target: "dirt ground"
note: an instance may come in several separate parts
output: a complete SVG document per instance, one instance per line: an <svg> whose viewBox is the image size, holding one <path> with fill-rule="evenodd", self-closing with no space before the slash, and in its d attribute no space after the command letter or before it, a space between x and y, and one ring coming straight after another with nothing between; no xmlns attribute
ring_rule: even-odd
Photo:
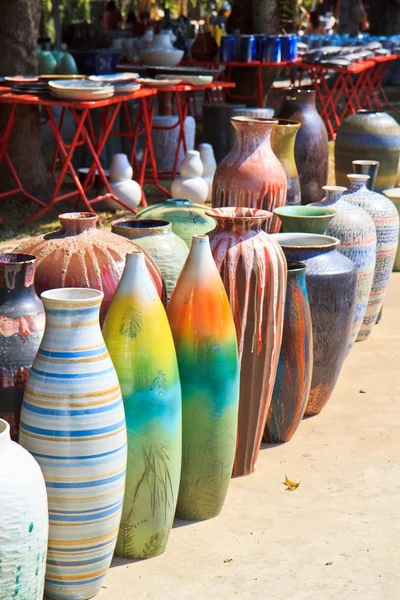
<svg viewBox="0 0 400 600"><path fill-rule="evenodd" d="M399 427L400 343L398 301L400 293L400 274L393 274L382 318L368 341L356 344L346 361L333 396L321 415L303 421L293 440L286 445L264 447L260 453L254 476L232 480L224 509L218 518L202 523L176 522L166 552L157 558L135 562L115 559L98 600L215 600L219 599L304 600L395 600L400 598L399 552L400 514L400 448ZM301 483L296 491L285 491L284 476Z"/></svg>

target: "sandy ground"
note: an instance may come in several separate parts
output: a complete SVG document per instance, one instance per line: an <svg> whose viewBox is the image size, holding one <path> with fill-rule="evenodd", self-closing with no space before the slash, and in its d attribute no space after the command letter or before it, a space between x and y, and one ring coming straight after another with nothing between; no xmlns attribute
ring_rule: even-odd
<svg viewBox="0 0 400 600"><path fill-rule="evenodd" d="M399 369L400 347L398 300L400 293L400 274L395 274L392 279L381 323L376 327L368 341L356 344L346 362L333 396L321 415L303 421L293 440L285 445L263 448L260 453L256 473L250 477L232 480L223 512L217 519L199 523L177 522L171 534L168 549L162 556L145 561L132 562L115 559L98 600L179 600L183 599L206 600L214 599L309 600L395 600L400 598L399 551L400 484L399 393L400 373ZM296 491L288 492L282 483L285 476L302 482Z"/></svg>

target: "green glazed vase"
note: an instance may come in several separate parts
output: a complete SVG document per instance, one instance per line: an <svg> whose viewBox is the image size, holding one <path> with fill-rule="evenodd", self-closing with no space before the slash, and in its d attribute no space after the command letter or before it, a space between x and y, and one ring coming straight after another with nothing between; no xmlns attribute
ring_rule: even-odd
<svg viewBox="0 0 400 600"><path fill-rule="evenodd" d="M301 192L298 172L295 160L295 144L297 133L301 125L298 121L279 119L277 125L274 129L271 136L271 146L273 151L283 166L287 179L287 192L286 205L301 205Z"/></svg>
<svg viewBox="0 0 400 600"><path fill-rule="evenodd" d="M400 187L395 188L386 189L382 192L395 206L398 212L400 218ZM398 272L400 271L400 243L397 248L395 260L393 268L393 271Z"/></svg>
<svg viewBox="0 0 400 600"><path fill-rule="evenodd" d="M181 380L183 412L182 419L182 469L176 516L188 520L202 520L216 517L221 511L231 478L236 448L239 394L239 368L236 330L227 294L212 255L208 236L194 236L190 252L171 298L167 311L175 343Z"/></svg>
<svg viewBox="0 0 400 600"><path fill-rule="evenodd" d="M186 199L167 199L165 202L150 206L139 212L136 219L159 219L169 221L172 225L172 231L186 242L187 246L191 246L193 235L204 234L208 233L216 227L216 223L215 219L205 214L209 207L196 204Z"/></svg>
<svg viewBox="0 0 400 600"><path fill-rule="evenodd" d="M165 550L174 518L180 479L182 442L181 421L181 389L174 343L166 314L145 266L144 255L141 251L127 254L125 269L108 311L103 328L104 338L119 379L124 403L128 438L128 454L126 483L122 517L116 549L116 555L132 558L148 558L159 555Z"/></svg>
<svg viewBox="0 0 400 600"><path fill-rule="evenodd" d="M311 233L325 235L330 222L334 218L337 213L336 209L325 208L307 205L303 206L291 206L279 207L273 211L281 221L283 233L292 232Z"/></svg>

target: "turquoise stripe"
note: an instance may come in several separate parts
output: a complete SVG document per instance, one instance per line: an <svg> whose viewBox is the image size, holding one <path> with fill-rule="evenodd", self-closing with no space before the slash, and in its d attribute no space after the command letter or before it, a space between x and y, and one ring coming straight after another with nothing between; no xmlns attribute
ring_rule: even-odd
<svg viewBox="0 0 400 600"><path fill-rule="evenodd" d="M121 405L121 398L119 400L111 404L96 408L90 409L79 409L69 410L59 409L45 408L40 406L34 405L27 401L24 401L24 409L25 409L33 413L58 417L69 417L98 414L108 412L116 408Z"/></svg>
<svg viewBox="0 0 400 600"><path fill-rule="evenodd" d="M122 501L117 501L119 502L114 502L111 504L100 509L98 508L94 508L86 510L74 511L66 511L56 510L53 512L59 514L72 515L80 515L89 514L95 511L102 510L106 510L110 509L115 506L120 505Z"/></svg>
<svg viewBox="0 0 400 600"><path fill-rule="evenodd" d="M104 345L99 348L92 350L85 351L65 352L48 351L43 349L39 348L38 354L46 357L53 358L62 358L69 359L90 357L97 356L103 354L107 351L106 347Z"/></svg>
<svg viewBox="0 0 400 600"><path fill-rule="evenodd" d="M90 460L100 458L114 454L119 452L127 446L126 442L122 447L108 452L94 455L82 456L53 456L36 453L31 451L30 453L36 458L42 458L52 460L56 460L67 461L72 462L76 460Z"/></svg>
<svg viewBox="0 0 400 600"><path fill-rule="evenodd" d="M103 509L95 513L83 515L76 515L72 514L68 515L59 515L61 514L54 515L50 510L49 515L49 522L84 522L95 521L114 514L120 511L122 507L123 501L121 500L117 505L111 508L107 509Z"/></svg>
<svg viewBox="0 0 400 600"><path fill-rule="evenodd" d="M55 551L63 553L71 553L71 555L75 553L82 552L82 551L86 553L86 552L100 549L106 546L113 545L114 541L113 540L109 540L106 542L93 546L82 548L83 547L69 548L59 548L56 546L48 546L48 551L50 552Z"/></svg>
<svg viewBox="0 0 400 600"><path fill-rule="evenodd" d="M73 562L67 561L51 560L47 560L47 565L55 566L60 567L58 566L67 567L77 567L89 565L96 563L102 562L109 559L112 556L113 552L110 552L100 557L87 560L77 561Z"/></svg>
<svg viewBox="0 0 400 600"><path fill-rule="evenodd" d="M95 487L103 485L117 481L125 477L125 469L120 473L111 477L99 480L87 482L70 482L66 483L46 481L46 487L58 489L74 489ZM50 509L50 515L51 513L51 507Z"/></svg>
<svg viewBox="0 0 400 600"><path fill-rule="evenodd" d="M117 423L103 428L99 428L90 430L65 430L49 430L31 426L21 421L19 427L28 432L39 434L44 436L66 438L70 438L89 437L106 433L114 431L125 425L125 418Z"/></svg>
<svg viewBox="0 0 400 600"><path fill-rule="evenodd" d="M88 316L93 315L98 313L101 305L98 305L93 307L81 309L74 309L72 305L71 308L66 309L62 309L46 308L46 314L52 316L61 317L65 317Z"/></svg>
<svg viewBox="0 0 400 600"><path fill-rule="evenodd" d="M46 583L50 585L56 585L57 587L64 586L77 586L86 585L90 583L93 583L99 580L104 578L105 574L104 574L95 578L77 581L70 581L72 582L62 581L62 582L54 580L47 578L45 580Z"/></svg>

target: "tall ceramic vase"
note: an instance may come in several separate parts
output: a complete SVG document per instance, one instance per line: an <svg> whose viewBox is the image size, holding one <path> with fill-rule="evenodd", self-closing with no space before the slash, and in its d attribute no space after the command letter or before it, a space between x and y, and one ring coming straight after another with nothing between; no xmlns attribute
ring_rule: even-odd
<svg viewBox="0 0 400 600"><path fill-rule="evenodd" d="M93 288L102 291L104 295L100 315L101 320L103 320L123 271L126 253L134 251L139 248L132 242L108 231L97 229L98 216L93 213L66 213L58 216L62 227L59 231L43 234L29 239L21 244L16 251L32 254L38 258L35 280L35 287L38 294L46 290L65 287L72 287ZM146 262L150 273L160 296L165 302L166 298L164 285L160 271L150 256L146 253Z"/></svg>
<svg viewBox="0 0 400 600"><path fill-rule="evenodd" d="M121 219L112 223L112 232L127 238L133 241L143 249L147 251L159 267L166 285L167 295L167 301L168 301L175 286L181 270L188 254L188 248L186 244L180 237L173 233L172 226L168 221L152 219Z"/></svg>
<svg viewBox="0 0 400 600"><path fill-rule="evenodd" d="M30 451L40 464L47 486L50 524L45 593L51 600L90 599L100 591L114 552L121 515L124 490L127 453L125 419L121 393L116 373L104 343L99 324L99 312L103 294L95 289L64 288L41 293L46 315L46 326L43 339L29 375L22 406L19 440L21 445Z"/></svg>
<svg viewBox="0 0 400 600"><path fill-rule="evenodd" d="M17 442L21 405L26 381L43 334L45 321L43 306L35 291L34 282L36 259L33 255L17 254L0 254L0 417L9 423L11 439Z"/></svg>
<svg viewBox="0 0 400 600"><path fill-rule="evenodd" d="M281 164L271 149L271 135L278 121L263 119L251 119L244 117L235 117L231 120L236 132L236 139L234 147L218 166L214 176L212 202L214 208L225 207L243 207L271 211L278 206L282 206L286 203L287 183L285 172ZM279 221L273 217L268 224L268 232L279 231Z"/></svg>
<svg viewBox="0 0 400 600"><path fill-rule="evenodd" d="M397 188L387 189L382 192L395 206L400 216L400 187ZM398 272L400 271L400 245L399 243L397 250L393 268L393 271Z"/></svg>
<svg viewBox="0 0 400 600"><path fill-rule="evenodd" d="M304 263L288 262L287 267L287 287L282 344L273 394L266 424L264 438L266 442L277 443L286 442L290 440L297 429L303 417L307 404L311 383L313 359L313 346L311 317L306 284L306 267Z"/></svg>
<svg viewBox="0 0 400 600"><path fill-rule="evenodd" d="M276 116L283 119L291 119L301 123L301 127L297 135L295 145L295 160L299 174L302 204L317 202L322 199L321 187L327 184L329 155L328 150L328 137L326 127L315 106L316 92L312 90L286 89L283 93L283 102Z"/></svg>
<svg viewBox="0 0 400 600"><path fill-rule="evenodd" d="M302 233L284 233L271 236L282 245L287 261L300 261L306 263L306 281L311 311L313 342L313 372L310 393L305 415L314 415L319 413L328 401L333 391L345 358L353 320L357 277L355 264L350 260L338 252L339 240L330 236Z"/></svg>
<svg viewBox="0 0 400 600"><path fill-rule="evenodd" d="M212 253L226 289L235 322L238 340L241 373L237 446L234 469L234 475L247 475L254 471L273 391L281 344L286 290L286 263L284 255L277 243L261 229L262 224L271 217L270 213L248 208L220 208L209 212L218 222L217 228L209 234Z"/></svg>
<svg viewBox="0 0 400 600"><path fill-rule="evenodd" d="M286 205L301 205L301 193L299 177L295 159L295 144L297 133L301 126L297 121L279 119L277 125L274 129L271 138L271 146L273 151L281 163L285 171L287 178L287 192Z"/></svg>
<svg viewBox="0 0 400 600"><path fill-rule="evenodd" d="M368 190L366 186L369 176L360 174L349 174L350 187L343 197L345 201L362 208L369 214L374 222L376 229L377 246L375 270L367 310L356 341L363 341L369 336L377 319L382 307L393 268L398 244L399 230L399 215L393 203L386 196Z"/></svg>
<svg viewBox="0 0 400 600"><path fill-rule="evenodd" d="M128 452L127 475L123 512L116 550L117 555L133 558L150 558L163 552L166 547L173 521L179 488L182 443L181 424L181 389L174 343L165 311L146 269L143 252L128 254L124 272L112 302L103 327L104 337L120 381L124 402L128 434Z"/></svg>
<svg viewBox="0 0 400 600"><path fill-rule="evenodd" d="M37 463L28 452L10 439L10 425L0 418L0 515L0 597L4 599L21 598L32 600L42 600L43 596L48 536L48 513L46 489L42 473Z"/></svg>
<svg viewBox="0 0 400 600"><path fill-rule="evenodd" d="M374 307L369 301L374 276L376 259L376 230L374 222L368 213L363 209L346 201L342 196L347 188L336 186L325 186L326 198L317 204L322 207L334 208L337 213L328 226L327 235L332 236L340 240L339 252L354 262L357 268L356 301L352 326L347 352L349 352L357 338L364 319L369 320L370 312Z"/></svg>
<svg viewBox="0 0 400 600"><path fill-rule="evenodd" d="M208 519L218 515L223 505L231 477L235 453L239 395L239 367L235 326L226 292L212 256L208 236L194 236L190 253L178 281L167 310L176 348L181 382L183 411L182 420L182 469L176 516L183 519L196 520Z"/></svg>

